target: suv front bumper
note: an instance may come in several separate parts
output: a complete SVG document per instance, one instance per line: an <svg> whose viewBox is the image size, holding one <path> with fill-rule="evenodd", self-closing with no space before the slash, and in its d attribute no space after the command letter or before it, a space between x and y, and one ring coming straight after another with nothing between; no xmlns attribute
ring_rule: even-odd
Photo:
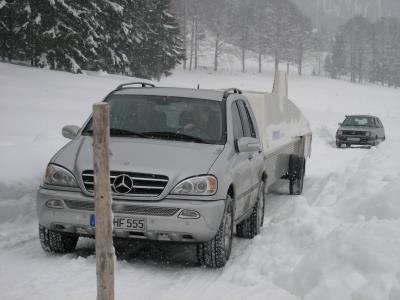
<svg viewBox="0 0 400 300"><path fill-rule="evenodd" d="M124 229L114 229L113 233L115 237L124 238L136 238L154 240L172 241L181 242L202 242L210 240L215 236L221 223L225 207L225 200L200 201L186 200L164 199L156 202L152 201L126 201L114 200L113 205L114 215L144 219L146 223L146 228L144 232L137 232ZM94 198L85 195L79 192L52 190L41 187L37 194L37 210L40 225L49 229L82 236L94 237L95 229L91 224L90 220L92 215L94 215ZM177 216L184 210L196 211L199 214L198 218L181 218ZM45 205L50 200L60 200L63 204L64 208L50 208ZM135 211L135 207L139 207L139 214L131 212ZM129 208L129 212L124 210L124 208Z"/></svg>

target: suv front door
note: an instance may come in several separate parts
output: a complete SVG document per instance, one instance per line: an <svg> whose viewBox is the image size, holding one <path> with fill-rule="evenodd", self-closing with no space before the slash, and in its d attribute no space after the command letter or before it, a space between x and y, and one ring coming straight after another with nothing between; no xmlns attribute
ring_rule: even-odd
<svg viewBox="0 0 400 300"><path fill-rule="evenodd" d="M249 191L248 189L249 197L245 200L247 200L244 207L244 210L247 210L253 207L256 201L259 190L260 180L261 176L260 172L260 167L263 163L263 155L260 141L256 131L255 122L248 106L246 102L242 100L239 100L238 103L240 113L242 120L244 131L244 136L250 138L254 139L253 143L259 144L258 149L251 152L247 152L248 162L251 169L250 172L250 178Z"/></svg>

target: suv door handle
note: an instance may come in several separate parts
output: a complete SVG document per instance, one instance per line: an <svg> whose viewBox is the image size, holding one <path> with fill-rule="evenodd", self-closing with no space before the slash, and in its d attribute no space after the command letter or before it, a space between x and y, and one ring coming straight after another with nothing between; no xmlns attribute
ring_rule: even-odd
<svg viewBox="0 0 400 300"><path fill-rule="evenodd" d="M250 153L248 156L248 159L251 160L254 158L253 154Z"/></svg>

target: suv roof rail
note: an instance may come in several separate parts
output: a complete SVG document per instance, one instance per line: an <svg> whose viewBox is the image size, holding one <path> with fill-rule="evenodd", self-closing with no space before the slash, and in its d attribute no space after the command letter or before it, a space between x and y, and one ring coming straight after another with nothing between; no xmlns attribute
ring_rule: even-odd
<svg viewBox="0 0 400 300"><path fill-rule="evenodd" d="M124 88L128 86L135 85L141 85L142 88L149 87L153 87L154 89L155 85L154 84L143 82L132 82L128 83L121 84L115 89L118 90L119 90Z"/></svg>
<svg viewBox="0 0 400 300"><path fill-rule="evenodd" d="M223 97L226 98L229 94L234 93L238 94L242 94L242 91L240 89L236 88L228 88L230 89L226 89L224 92Z"/></svg>

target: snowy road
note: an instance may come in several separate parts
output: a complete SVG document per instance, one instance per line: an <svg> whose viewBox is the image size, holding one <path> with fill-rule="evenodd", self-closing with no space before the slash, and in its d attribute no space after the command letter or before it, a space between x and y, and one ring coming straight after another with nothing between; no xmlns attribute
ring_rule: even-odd
<svg viewBox="0 0 400 300"><path fill-rule="evenodd" d="M312 122L314 138L312 159L308 161L305 191L302 196L288 196L283 186L277 187L275 193L268 196L265 224L260 235L252 240L235 239L231 259L223 270L202 269L196 265L193 246L147 244L135 244L118 258L116 266L116 299L318 299L391 300L400 299L400 159L398 153L400 149L400 91L379 87L354 85L345 82L309 77L300 78L294 77L289 84L291 98L301 107ZM0 299L95 299L95 263L93 240L82 240L75 253L66 255L49 255L41 250L37 237L37 224L34 208L35 192L46 163L57 148L66 142L59 135L61 126L68 123L81 124L90 110L90 105L124 78L112 76L75 76L70 74L29 69L0 64L0 182ZM378 115L386 126L387 141L376 148L335 149L334 136L337 124L347 113L369 113ZM203 87L235 86L255 90L269 90L271 77L258 75L189 73L178 71L162 83L170 85L196 86L199 81ZM16 89L21 78L27 85Z"/></svg>

